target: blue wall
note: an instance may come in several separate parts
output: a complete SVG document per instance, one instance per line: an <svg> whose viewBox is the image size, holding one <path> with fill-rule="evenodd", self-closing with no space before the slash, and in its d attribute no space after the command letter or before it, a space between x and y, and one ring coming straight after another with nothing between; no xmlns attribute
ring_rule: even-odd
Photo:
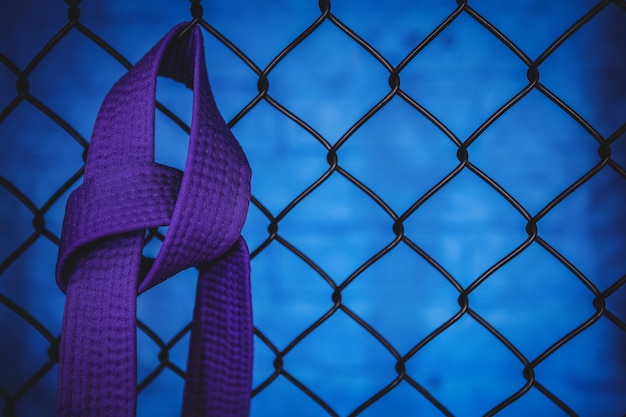
<svg viewBox="0 0 626 417"><path fill-rule="evenodd" d="M255 325L277 350L290 349L284 359L285 372L253 398L252 416L323 416L327 412L293 383L296 379L341 416L348 415L396 379L396 356L411 354L406 364L407 379L363 412L362 416L444 416L414 386L419 385L455 416L481 416L526 386L523 363L475 319L484 319L514 345L529 363L586 321L594 324L540 363L534 370L537 383L500 416L568 415L544 394L549 390L579 416L621 416L626 412L625 309L626 227L622 210L626 203L626 14L623 0L609 4L551 54L542 55L573 24L595 6L592 1L474 1L408 64L403 59L458 7L455 1L412 0L376 1L332 0L332 15L379 52L389 66L401 65L399 93L352 134L351 127L390 93L388 68L328 19L270 71L268 95L319 134L318 139L263 100L232 127L253 165L253 195L278 222L279 239L267 244L269 220L259 206L251 206L244 233L252 251L263 248L251 261ZM10 309L8 300L26 310L54 337L60 332L63 296L54 283L55 236L59 236L67 192L47 207L51 194L82 167L80 140L88 140L100 101L126 69L74 27L33 67L28 66L40 49L68 22L66 3L29 0L0 6L0 112L11 109L0 122L0 296L0 406L46 363L49 341ZM262 69L322 14L316 1L251 1L203 2L204 18ZM104 40L134 64L171 26L190 17L188 1L114 1L80 3L80 24ZM258 95L256 73L205 30L207 64L216 99L225 119L231 120ZM195 274L188 270L140 297L137 315L167 343L190 320ZM138 415L169 416L178 414L183 380L167 369L139 394ZM156 113L157 160L180 167L185 163L185 133L163 115ZM54 367L16 403L19 416L51 415L56 375ZM475 20L477 15L491 21L531 62L541 57L539 84L529 90L528 65ZM162 79L157 95L184 120L189 120L190 92ZM254 387L272 377L274 353L255 337ZM138 332L140 381L158 365L156 344L142 331ZM37 208L46 208L45 223L50 235L31 240L33 212L8 191L10 182ZM435 194L416 208L414 203L459 167L458 144L470 138L469 163ZM289 343L332 309L333 287L349 282L342 290L342 307L292 349ZM337 171L328 172L327 147L335 145L339 167L383 199L382 206ZM28 70L29 96L13 109L17 77L15 71ZM545 214L551 201L595 168L600 171ZM473 135L499 108L520 93L520 101L473 139ZM469 312L450 324L459 311L459 290L485 280L469 294ZM608 313L595 319L594 292L609 291L616 282L617 290L605 294ZM475 173L477 169L495 181L520 205L516 208ZM184 370L187 337L169 353L174 364ZM600 169L599 142L611 137L611 162ZM293 209L284 211L289 203L318 179L331 174ZM71 126L69 133L35 107L39 102ZM411 350L436 329L449 324L448 329L415 353ZM537 240L529 240L526 217L539 215ZM411 98L447 127L447 133L409 104ZM392 346L392 352L349 315L362 319ZM547 96L554 94L588 125L587 129ZM392 226L399 216L404 220L404 239L398 242ZM526 249L497 270L491 268L520 248ZM389 246L390 252L363 270L362 266ZM316 271L289 248L295 248L323 271ZM5 262L19 248L25 249L17 261Z"/></svg>

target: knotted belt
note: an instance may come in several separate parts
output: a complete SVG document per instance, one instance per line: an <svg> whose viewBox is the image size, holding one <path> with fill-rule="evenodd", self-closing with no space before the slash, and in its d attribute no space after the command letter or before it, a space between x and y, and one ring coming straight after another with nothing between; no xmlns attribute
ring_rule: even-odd
<svg viewBox="0 0 626 417"><path fill-rule="evenodd" d="M187 416L244 416L249 414L252 359L252 329L249 278L249 253L241 234L250 198L250 169L244 154L219 113L208 84L201 31L196 27L186 32L184 22L174 28L125 75L114 85L102 104L94 128L86 162L83 183L68 198L56 274L58 285L67 294L60 345L56 416L100 416L123 417L136 415L136 296L182 270L194 266L200 270L195 303L185 384L182 415ZM154 162L154 127L156 79L158 75L170 77L193 89L193 109L188 154L184 173ZM142 251L146 229L169 225L156 260L143 258Z"/></svg>

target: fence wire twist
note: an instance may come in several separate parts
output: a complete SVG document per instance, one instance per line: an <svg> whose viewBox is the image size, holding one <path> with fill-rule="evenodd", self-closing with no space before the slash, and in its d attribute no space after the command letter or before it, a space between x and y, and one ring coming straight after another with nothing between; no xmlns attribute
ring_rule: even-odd
<svg viewBox="0 0 626 417"><path fill-rule="evenodd" d="M535 388L567 414L577 415L570 407L536 378L535 368L569 342L604 316L625 333L626 323L607 308L606 300L626 283L626 274L602 292L569 260L540 235L539 222L553 209L603 169L613 170L626 181L626 169L611 158L611 146L626 133L626 124L622 124L612 135L604 137L566 102L540 82L541 65L569 38L611 3L626 10L626 2L619 0L600 1L563 33L534 60L464 0L457 0L455 9L395 66L331 12L331 0L319 0L320 15L263 68L259 66L206 20L199 1L192 1L190 27L198 25L229 49L258 77L256 96L228 122L232 128L261 102L265 102L301 127L325 148L328 167L322 175L275 215L254 195L251 201L268 219L266 240L252 250L252 258L260 256L272 241L282 245L312 268L331 288L332 307L282 349L278 348L259 327L254 330L258 342L265 344L274 354L273 373L252 389L255 396L266 389L281 375L323 408L330 416L339 416L338 412L284 366L283 360L294 348L338 311L343 312L381 344L395 360L395 378L354 410L349 416L357 416L404 381L432 403L443 415L452 416L449 408L407 372L406 365L420 350L465 316L470 316L514 355L523 367L524 386L487 412L488 416L495 415ZM598 143L598 159L596 164L535 214L531 213L504 188L470 160L469 149L482 133L532 91L538 91L574 120ZM487 30L527 67L527 84L489 117L466 139L459 138L443 123L401 87L402 73L409 63L461 15L468 16ZM389 91L333 144L311 126L272 97L268 77L286 57L324 23L332 24L374 58L388 73ZM538 244L570 271L593 295L594 313L536 357L527 357L493 325L470 307L471 294L498 270L527 249L533 243ZM525 219L526 240L494 264L465 288L450 273L404 232L404 222L426 202L463 171L469 171L494 190ZM404 212L395 212L389 204L340 164L338 152L360 128L394 98L401 99L436 126L456 147L458 164L435 185L420 197ZM376 329L342 302L342 293L358 276L402 242L439 272L458 292L458 312L403 354ZM317 264L280 234L280 222L299 204L332 175L340 175L374 201L391 219L395 238L339 284ZM27 102L59 126L83 148L83 162L89 144L75 128L30 92L29 79L44 58L71 32L78 31L125 67L130 68L131 62L80 21L79 0L66 0L68 21L22 69L1 52L0 61L15 77L16 92L14 98L0 112L0 123L8 118L21 103ZM62 198L82 177L81 167L39 207L9 179L0 176L0 185L32 213L32 233L0 263L0 275L39 239L46 239L58 246L59 237L46 227L46 215L53 205L63 203ZM5 416L14 416L17 403L53 369L57 361L58 337L12 299L0 293L0 302L48 341L47 359L27 380L14 387L0 387ZM164 340L146 324L139 320L138 327L158 348L158 365L138 383L138 392L142 391L167 368L184 379L184 370L169 360L169 352L190 330L189 324L169 340ZM167 107L157 102L157 108L188 133L190 128ZM146 236L146 243L165 238L159 230L149 230Z"/></svg>

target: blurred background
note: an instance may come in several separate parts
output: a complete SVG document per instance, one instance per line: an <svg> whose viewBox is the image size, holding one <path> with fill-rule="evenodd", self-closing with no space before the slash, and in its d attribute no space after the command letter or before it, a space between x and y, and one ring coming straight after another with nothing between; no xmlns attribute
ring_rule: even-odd
<svg viewBox="0 0 626 417"><path fill-rule="evenodd" d="M252 416L528 416L623 416L626 412L626 88L626 1L454 0L269 0L200 2L208 70L217 104L248 156L253 172L253 201L243 233L251 249L255 345ZM53 278L66 197L81 181L83 157L100 103L113 83L176 23L192 19L189 2L181 0L40 1L0 2L0 408L5 416L44 416L53 414L56 379L55 352L65 299ZM139 416L179 415L188 340L196 272L189 269L138 298ZM156 112L156 161L183 168L186 152L185 124L190 122L191 93L175 82L160 79L156 98L181 120ZM146 246L146 253L158 249L158 231Z"/></svg>

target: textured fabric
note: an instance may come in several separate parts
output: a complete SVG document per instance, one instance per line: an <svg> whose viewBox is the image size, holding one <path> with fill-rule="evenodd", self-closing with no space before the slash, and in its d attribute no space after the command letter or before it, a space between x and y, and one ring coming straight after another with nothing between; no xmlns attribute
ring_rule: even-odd
<svg viewBox="0 0 626 417"><path fill-rule="evenodd" d="M90 142L83 183L68 199L57 267L57 284L67 293L60 347L56 416L134 416L136 408L136 296L182 270L194 266L200 269L195 305L182 411L184 416L245 416L249 414L252 359L252 331L248 249L240 235L250 199L250 169L244 154L216 108L207 78L201 31L195 27L178 40L186 24L182 23L173 29L124 76L114 85L101 106ZM154 162L154 124L156 79L158 75L170 77L193 89L193 110L188 154L184 173ZM156 259L142 258L145 229L164 225L169 227Z"/></svg>

